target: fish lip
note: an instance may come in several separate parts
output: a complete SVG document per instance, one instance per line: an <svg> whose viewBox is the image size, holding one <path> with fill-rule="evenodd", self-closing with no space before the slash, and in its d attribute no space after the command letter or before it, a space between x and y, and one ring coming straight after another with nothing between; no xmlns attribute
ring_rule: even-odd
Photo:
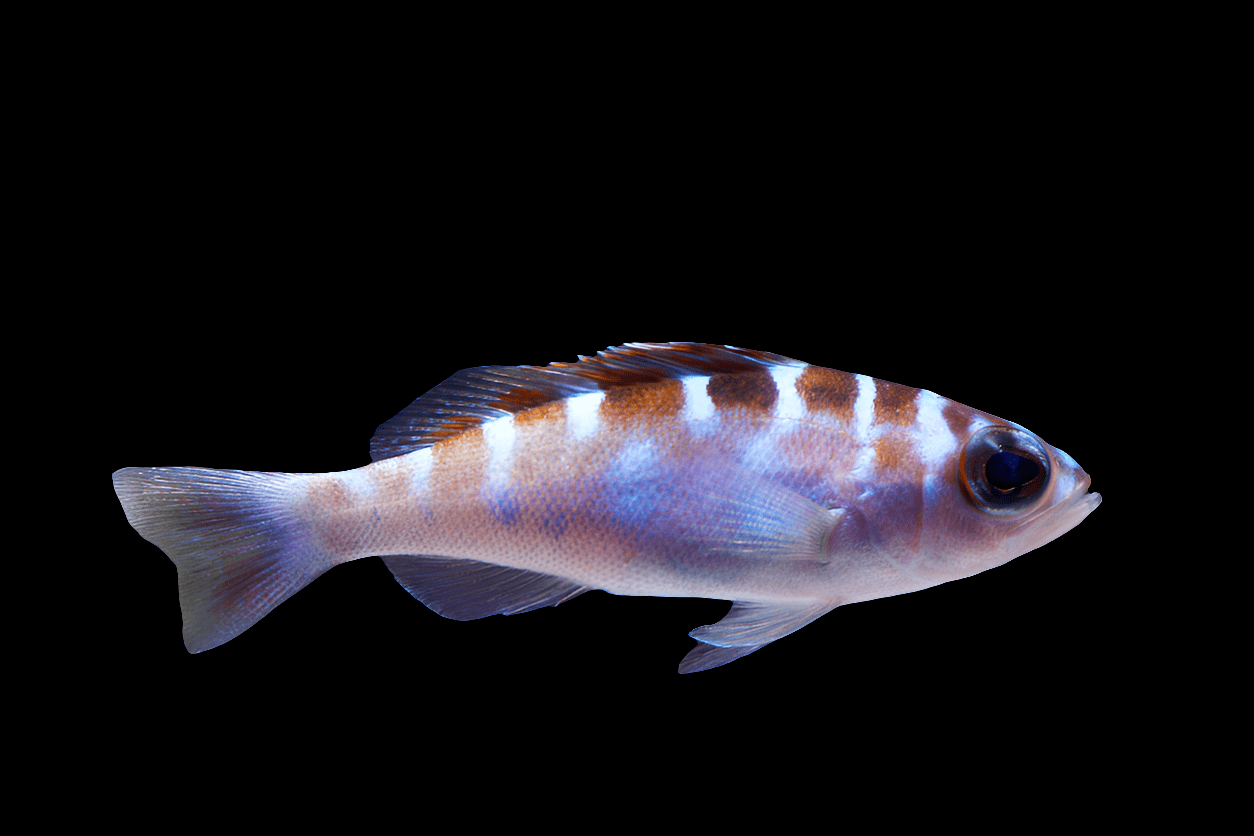
<svg viewBox="0 0 1254 836"><path fill-rule="evenodd" d="M1101 494L1094 492L1090 494L1091 478L1085 471L1077 468L1075 472L1075 484L1066 497L1051 508L1067 508L1084 503L1092 503L1094 508L1102 501ZM1047 511L1052 509L1043 509Z"/></svg>
<svg viewBox="0 0 1254 836"><path fill-rule="evenodd" d="M1008 536L1012 538L1026 526L1032 525L1047 515L1051 515L1060 518L1079 513L1074 522L1061 531L1058 536L1076 526L1091 513L1102 501L1101 493L1089 492L1091 477L1080 468L1075 471L1075 485L1062 500L1053 504L1043 506L1013 527Z"/></svg>
<svg viewBox="0 0 1254 836"><path fill-rule="evenodd" d="M1088 491L1091 486L1091 478L1084 470L1079 470L1077 484L1064 500L1062 504L1081 503L1091 503L1094 509L1101 503L1102 497L1100 493Z"/></svg>

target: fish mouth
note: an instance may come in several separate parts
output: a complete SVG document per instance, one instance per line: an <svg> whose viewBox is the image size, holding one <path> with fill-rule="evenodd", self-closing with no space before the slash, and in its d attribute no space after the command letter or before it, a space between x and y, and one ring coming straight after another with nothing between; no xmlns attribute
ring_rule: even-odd
<svg viewBox="0 0 1254 836"><path fill-rule="evenodd" d="M1065 510L1073 513L1077 511L1081 512L1075 523L1077 523L1094 510L1102 501L1101 493L1089 492L1092 478L1084 471L1078 468L1075 472L1075 485L1065 498L1055 506L1060 511Z"/></svg>
<svg viewBox="0 0 1254 836"><path fill-rule="evenodd" d="M1077 475L1077 483L1062 504L1075 504L1085 509L1084 513L1085 517L1100 504L1102 500L1101 494L1096 492L1088 492L1091 485L1091 477L1081 469Z"/></svg>
<svg viewBox="0 0 1254 836"><path fill-rule="evenodd" d="M1035 549L1055 539L1078 525L1102 502L1102 494L1088 491L1092 480L1087 473L1077 468L1074 473L1075 484L1063 499L1043 508L1014 527L1007 539L1007 544L1013 548L1019 547L1023 539L1030 539L1035 542L1027 550Z"/></svg>

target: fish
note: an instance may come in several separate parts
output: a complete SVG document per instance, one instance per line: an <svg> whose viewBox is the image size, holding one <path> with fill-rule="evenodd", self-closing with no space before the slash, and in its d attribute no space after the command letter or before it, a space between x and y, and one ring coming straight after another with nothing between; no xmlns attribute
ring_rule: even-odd
<svg viewBox="0 0 1254 836"><path fill-rule="evenodd" d="M176 565L185 647L193 655L226 644L335 565L378 555L404 590L445 618L470 620L558 605L594 588L625 596L722 598L733 603L725 618L689 633L698 643L679 663L680 674L712 669L749 655L844 605L917 591L986 571L1047 544L1076 526L1102 502L1078 462L1021 426L921 389L805 363L764 351L697 343L631 343L549 366L485 366L458 371L379 427L370 441L371 465L333 473L284 473L185 467L126 467L113 473L113 487L129 524Z"/></svg>

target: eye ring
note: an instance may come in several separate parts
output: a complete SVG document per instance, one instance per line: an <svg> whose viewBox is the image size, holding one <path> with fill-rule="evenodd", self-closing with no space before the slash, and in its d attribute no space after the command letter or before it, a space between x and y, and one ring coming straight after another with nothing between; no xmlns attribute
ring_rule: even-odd
<svg viewBox="0 0 1254 836"><path fill-rule="evenodd" d="M960 476L967 495L976 506L987 513L1002 516L1018 515L1034 507L1042 498L1051 478L1050 460L1040 443L1026 433L1009 427L995 426L981 429L968 440L961 457Z"/></svg>

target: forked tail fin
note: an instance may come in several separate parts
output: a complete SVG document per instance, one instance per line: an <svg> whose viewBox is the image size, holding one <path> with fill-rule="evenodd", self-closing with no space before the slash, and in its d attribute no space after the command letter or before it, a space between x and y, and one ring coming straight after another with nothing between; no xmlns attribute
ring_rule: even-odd
<svg viewBox="0 0 1254 836"><path fill-rule="evenodd" d="M311 534L298 513L304 475L195 468L126 468L113 473L114 488L130 524L147 540L161 548L176 564L185 644L189 652L196 653L221 645L254 624L269 611L337 562Z"/></svg>

